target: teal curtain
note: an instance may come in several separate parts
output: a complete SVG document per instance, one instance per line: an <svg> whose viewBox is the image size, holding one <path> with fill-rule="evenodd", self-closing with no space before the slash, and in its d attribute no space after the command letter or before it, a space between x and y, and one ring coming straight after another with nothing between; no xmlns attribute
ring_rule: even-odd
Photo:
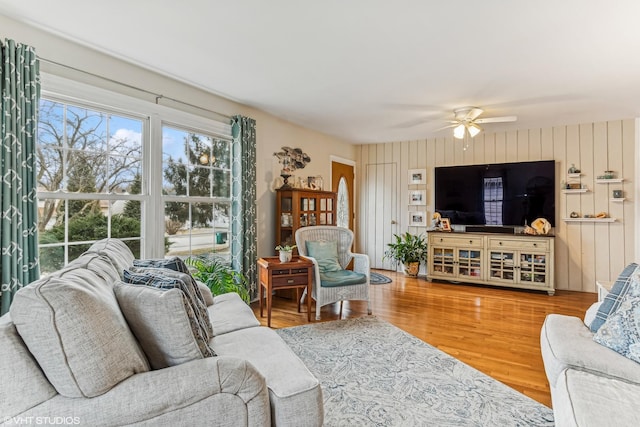
<svg viewBox="0 0 640 427"><path fill-rule="evenodd" d="M0 42L0 103L0 137L2 142L0 148L0 237L1 265L0 315L7 313L15 294L19 289L39 278L37 226L36 171L37 112L40 95L39 63L34 48L6 39Z"/></svg>
<svg viewBox="0 0 640 427"><path fill-rule="evenodd" d="M254 298L257 294L257 220L256 197L256 125L255 120L240 116L236 116L231 119L233 141L232 146L233 165L232 172L231 257L232 268L243 273L251 286L251 297Z"/></svg>

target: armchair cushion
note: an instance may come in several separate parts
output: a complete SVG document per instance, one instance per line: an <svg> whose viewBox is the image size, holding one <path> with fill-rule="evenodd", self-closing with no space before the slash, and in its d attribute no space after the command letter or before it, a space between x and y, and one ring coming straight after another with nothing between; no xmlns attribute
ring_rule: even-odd
<svg viewBox="0 0 640 427"><path fill-rule="evenodd" d="M337 241L306 241L306 247L308 255L316 259L320 273L335 272L342 270L342 267L338 260Z"/></svg>
<svg viewBox="0 0 640 427"><path fill-rule="evenodd" d="M320 273L321 285L323 287L334 287L354 285L361 284L365 284L367 281L367 276L364 274L358 273L348 270L340 270L338 271L333 271L322 273Z"/></svg>

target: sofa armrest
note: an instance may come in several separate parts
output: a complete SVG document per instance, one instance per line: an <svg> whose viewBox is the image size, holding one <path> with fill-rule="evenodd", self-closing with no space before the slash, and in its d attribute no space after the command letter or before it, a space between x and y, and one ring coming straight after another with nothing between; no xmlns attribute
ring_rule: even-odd
<svg viewBox="0 0 640 427"><path fill-rule="evenodd" d="M122 425L140 423L151 423L155 420L171 418L174 411L180 412L183 419L199 419L190 411L201 410L202 402L209 400L206 410L219 410L218 419L227 419L232 413L247 419L249 425L270 426L270 408L268 391L264 377L246 360L226 357L215 357L196 360L176 366L134 375L117 385L105 394L92 398L69 398L59 395L25 412L20 416L56 416L72 417L83 425Z"/></svg>
<svg viewBox="0 0 640 427"><path fill-rule="evenodd" d="M555 386L561 373L567 369L574 369L587 372L604 377L614 378L629 383L640 384L640 370L637 363L621 355L616 352L593 341L593 334L584 324L582 320L576 317L554 314L550 314L546 318L541 331L541 349L546 373L551 387Z"/></svg>

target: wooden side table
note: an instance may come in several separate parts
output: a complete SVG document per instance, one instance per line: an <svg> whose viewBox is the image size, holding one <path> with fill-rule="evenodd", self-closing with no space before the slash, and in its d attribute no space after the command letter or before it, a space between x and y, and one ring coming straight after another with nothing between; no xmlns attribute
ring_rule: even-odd
<svg viewBox="0 0 640 427"><path fill-rule="evenodd" d="M287 289L296 289L298 312L301 312L300 303L300 290L307 288L307 307L308 321L311 321L311 294L313 267L313 263L295 255L290 262L283 263L279 261L279 257L265 257L258 260L259 278L259 296L260 316L263 317L263 306L264 292L266 292L267 318L267 324L270 328L272 300L272 295L274 290Z"/></svg>

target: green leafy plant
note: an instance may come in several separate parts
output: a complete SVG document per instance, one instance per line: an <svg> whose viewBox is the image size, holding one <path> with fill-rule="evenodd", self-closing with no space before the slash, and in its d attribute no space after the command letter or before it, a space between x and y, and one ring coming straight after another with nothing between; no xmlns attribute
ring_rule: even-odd
<svg viewBox="0 0 640 427"><path fill-rule="evenodd" d="M427 247L427 242L423 235L413 235L408 232L400 235L394 234L395 242L389 243L388 248L385 252L383 258L397 261L405 264L413 262L419 262L426 261L428 252Z"/></svg>
<svg viewBox="0 0 640 427"><path fill-rule="evenodd" d="M250 303L250 286L246 278L243 274L232 269L230 265L222 258L213 256L215 257L190 257L185 260L186 264L192 267L195 271L192 272L192 276L206 285L211 291L213 295L219 295L232 292L238 293L242 300L248 304Z"/></svg>
<svg viewBox="0 0 640 427"><path fill-rule="evenodd" d="M296 245L279 245L275 247L275 250L280 251L289 252L296 248Z"/></svg>

